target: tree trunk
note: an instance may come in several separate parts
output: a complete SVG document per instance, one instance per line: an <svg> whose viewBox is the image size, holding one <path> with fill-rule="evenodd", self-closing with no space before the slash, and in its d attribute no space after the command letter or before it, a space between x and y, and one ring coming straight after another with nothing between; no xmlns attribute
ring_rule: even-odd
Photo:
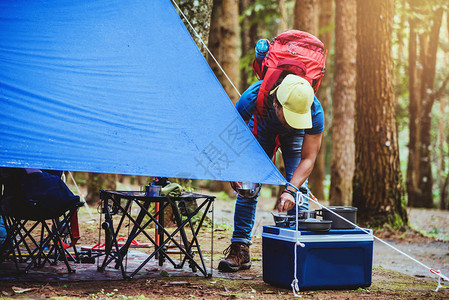
<svg viewBox="0 0 449 300"><path fill-rule="evenodd" d="M200 38L207 46L209 34L213 0L198 1L184 0L179 0L178 3L179 7L183 13L187 18L192 25L199 36L198 38L193 30L182 16L181 17L186 27L195 41L198 47L201 51L204 57L207 57L207 51L203 44L201 43Z"/></svg>
<svg viewBox="0 0 449 300"><path fill-rule="evenodd" d="M428 51L425 56L425 62L423 66L421 92L421 107L420 148L419 171L418 185L421 192L421 197L417 199L415 206L431 208L433 207L433 182L431 166L431 113L433 104L435 99L432 93L434 86L434 82L436 71L436 57L439 40L439 34L442 21L443 9L441 8L434 12L433 13L433 20L431 30L428 38L427 51Z"/></svg>
<svg viewBox="0 0 449 300"><path fill-rule="evenodd" d="M449 173L448 173L444 182L441 189L440 209L447 210L449 209L448 201L449 195Z"/></svg>
<svg viewBox="0 0 449 300"><path fill-rule="evenodd" d="M327 132L325 129L323 139L323 144L320 149L312 172L309 177L309 185L315 196L319 199L325 199L324 187L326 156ZM319 38L327 49L331 49L332 37L332 33L333 5L333 0L320 0L319 3ZM317 96L322 106L325 113L326 114L328 106L328 95L330 95L330 76L328 74L324 76L319 90ZM325 117L325 128L329 128L329 119ZM326 67L329 68L330 59L329 55L326 60Z"/></svg>
<svg viewBox="0 0 449 300"><path fill-rule="evenodd" d="M439 34L442 21L443 11L442 7L435 9L435 5L422 0L410 0L410 6L411 12L409 21L410 27L409 62L410 125L409 152L407 171L407 186L408 202L409 206L418 207L433 207L433 182L431 166L431 110L436 97L434 93L434 84L436 69L436 57L439 40Z"/></svg>
<svg viewBox="0 0 449 300"><path fill-rule="evenodd" d="M283 32L287 30L288 26L287 17L287 9L285 4L285 0L278 0L278 4L280 16L279 31L279 32Z"/></svg>
<svg viewBox="0 0 449 300"><path fill-rule="evenodd" d="M445 138L444 130L445 126L445 110L446 104L445 97L441 97L440 102L440 107L441 117L439 125L439 140L440 162L440 171L439 169L440 177L440 185L439 183L440 191L440 203L439 207L444 210L448 208L447 203L447 192L446 194L447 185L449 182L449 173L446 175L444 150ZM446 178L445 180L445 176L447 176Z"/></svg>
<svg viewBox="0 0 449 300"><path fill-rule="evenodd" d="M88 204L94 204L100 201L99 195L100 189L111 190L116 190L117 174L92 173L88 173L87 186L87 195L85 199Z"/></svg>
<svg viewBox="0 0 449 300"><path fill-rule="evenodd" d="M222 5L222 0L213 0L213 4L212 9L210 25L210 32L208 40L208 47L214 57L220 62L220 58L222 55L220 46L221 36L220 27L222 16L221 17ZM221 72L218 66L212 57L208 57L208 62L215 75L219 78Z"/></svg>
<svg viewBox="0 0 449 300"><path fill-rule="evenodd" d="M341 205L346 206L351 204L352 200L352 183L354 174L355 162L354 125L354 107L356 99L356 58L357 54L356 27L357 20L356 13L356 0L336 0L335 43L335 59L334 78L335 84L333 102L332 152L331 172L330 205Z"/></svg>
<svg viewBox="0 0 449 300"><path fill-rule="evenodd" d="M405 6L408 4L401 2L396 2L396 7L397 15L399 15L399 21L398 28L395 28L394 32L395 36L395 42L397 46L397 53L394 58L395 64L396 65L401 68L404 68L404 72L406 70L405 67L407 66L406 59L407 57L404 52L405 44L407 41L407 36L406 31L407 25L407 14L398 10L406 11ZM397 98L406 91L402 84L403 76L398 75L398 77L395 72L395 94ZM400 86L402 88L396 88Z"/></svg>
<svg viewBox="0 0 449 300"><path fill-rule="evenodd" d="M446 98L442 97L440 101L440 108L441 106L443 124L442 127L443 133L441 137L441 143L442 147L441 152L441 167L442 173L441 171L442 182L440 190L440 209L447 210L449 209L449 189L448 191L449 185L449 172L445 173L446 172L445 163L444 146L443 146L446 139L444 137L444 128L445 116ZM446 17L447 33L449 38L449 11L446 12ZM446 51L446 55L445 66L447 67L449 64L448 53L449 51ZM449 145L449 136L448 134L446 143ZM445 180L442 179L446 176Z"/></svg>
<svg viewBox="0 0 449 300"><path fill-rule="evenodd" d="M244 56L251 52L254 54L254 48L256 44L258 38L257 29L257 24L251 24L250 20L254 17L252 13L251 16L243 18L241 25L241 46L242 56ZM240 74L240 91L243 91L247 89L249 85L253 83L249 81L249 76L247 69L241 67ZM251 5L254 3L254 0L241 0L239 6L240 15ZM254 59L254 55L252 58Z"/></svg>
<svg viewBox="0 0 449 300"><path fill-rule="evenodd" d="M214 0L211 22L211 29L209 38L210 48L216 59L228 76L230 80L230 82L214 62L209 58L209 62L214 72L228 95L235 105L239 97L239 96L234 86L238 87L239 71L239 24L238 20L239 14L238 0Z"/></svg>
<svg viewBox="0 0 449 300"><path fill-rule="evenodd" d="M422 69L419 63L417 54L418 48L418 36L416 33L416 20L410 17L409 22L410 27L409 48L409 103L409 146L408 144L409 151L407 169L406 188L407 186L408 204L410 206L415 206L421 194L418 187L419 169L419 164L420 118L419 119L421 109L420 104L420 80Z"/></svg>
<svg viewBox="0 0 449 300"><path fill-rule="evenodd" d="M294 28L303 31L305 31L317 36L319 28L318 27L318 19L319 15L318 10L318 0L296 0L294 10L294 20L293 24Z"/></svg>
<svg viewBox="0 0 449 300"><path fill-rule="evenodd" d="M358 218L362 224L368 224L376 227L386 224L395 228L407 224L407 215L404 203L404 192L400 167L394 93L393 83L392 38L394 7L394 0L381 0L377 1L357 1L357 73L355 135L355 169L353 191L353 203L358 209Z"/></svg>
<svg viewBox="0 0 449 300"><path fill-rule="evenodd" d="M295 29L308 32L315 35L318 35L319 28L318 27L318 19L319 15L318 0L295 0L294 16L294 20L293 24ZM321 157L317 157L315 164L314 169L317 169L314 174L309 177L308 184L313 193L315 193L319 200L324 198L324 192L322 179L324 175L320 173L324 173L324 162ZM325 148L324 144L321 149Z"/></svg>
<svg viewBox="0 0 449 300"><path fill-rule="evenodd" d="M240 33L239 28L239 2L236 0L213 0L213 4L209 38L209 48L223 69L229 77L234 85L238 88L239 68L239 37ZM228 95L235 105L239 97L235 89L214 61L209 57L209 64ZM233 191L228 182L222 181L217 181L212 184L212 189L225 191L229 196L233 195Z"/></svg>
<svg viewBox="0 0 449 300"><path fill-rule="evenodd" d="M238 0L223 0L223 12L224 10L222 33L223 52L227 54L222 57L222 66L234 85L237 87L239 82L239 46L240 48L239 39L240 32L239 19L239 15ZM227 79L225 82L221 81L226 91L234 104L238 101L239 95L230 82Z"/></svg>

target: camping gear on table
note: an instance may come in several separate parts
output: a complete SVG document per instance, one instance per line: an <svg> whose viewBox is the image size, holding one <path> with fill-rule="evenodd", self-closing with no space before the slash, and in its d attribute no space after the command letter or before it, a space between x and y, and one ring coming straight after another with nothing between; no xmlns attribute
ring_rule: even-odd
<svg viewBox="0 0 449 300"><path fill-rule="evenodd" d="M183 189L181 185L177 183L170 183L161 188L160 195L163 196L177 197L180 196L182 193Z"/></svg>
<svg viewBox="0 0 449 300"><path fill-rule="evenodd" d="M332 224L331 229L352 229L356 227L336 215L340 216L355 224L356 224L357 207L335 206L329 206L329 207L317 210L317 214L323 218L323 220L331 220Z"/></svg>
<svg viewBox="0 0 449 300"><path fill-rule="evenodd" d="M206 265L197 236L201 229L208 213L212 214L211 222L214 223L213 206L214 196L185 192L178 196L162 195L158 197L146 196L144 191L113 191L101 190L100 195L102 211L105 217L100 230L104 228L104 258L97 270L104 272L110 264L121 271L123 279L132 279L153 258L158 259L161 268L166 260L176 269L181 269L187 266L194 272L200 271L206 278L212 277L212 261L209 269ZM152 248L144 255L148 255L137 267L129 272L127 271L128 265L126 261L128 252L133 245L133 240L139 240ZM119 212L127 211L130 204L138 206L138 210L131 214L123 213L120 222L115 222L113 216ZM183 216L182 207L178 204L184 202L199 202L196 210L185 210L187 215ZM175 221L174 227L167 227L164 216L168 208L172 210ZM167 250L167 244L175 244L176 252L180 254L179 260L175 260L172 256L175 252ZM158 227L158 239L154 239L149 235L153 227L149 225L154 225ZM128 233L124 244L119 243L119 234L123 234L126 230ZM160 203L159 211L153 210L152 204ZM213 232L210 236L210 249L213 249ZM127 229L127 222L132 220L132 226ZM103 241L99 240L98 248L102 248ZM184 209L189 206L183 205Z"/></svg>
<svg viewBox="0 0 449 300"><path fill-rule="evenodd" d="M157 185L145 185L145 196L149 196L153 197L160 196L161 194L161 186Z"/></svg>
<svg viewBox="0 0 449 300"><path fill-rule="evenodd" d="M271 285L289 288L294 274L294 252L297 236L299 241L302 245L297 247L297 262L296 264L299 289L339 289L343 288L352 289L370 286L372 277L373 243L373 237L367 234L360 229L332 229L327 232L297 231L293 228L284 228L272 226L264 226L262 236L262 250L263 280Z"/></svg>

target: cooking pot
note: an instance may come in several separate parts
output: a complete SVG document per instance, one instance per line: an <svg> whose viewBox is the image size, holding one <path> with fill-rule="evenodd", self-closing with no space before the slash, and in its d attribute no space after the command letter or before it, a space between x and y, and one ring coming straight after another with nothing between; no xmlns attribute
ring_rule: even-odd
<svg viewBox="0 0 449 300"><path fill-rule="evenodd" d="M337 216L338 215L342 217L355 224L356 224L356 219L357 209L356 207L336 206L331 206L318 210L317 209L317 214L323 218L323 220L329 220L333 221L331 228L334 229L352 229L356 227L343 219Z"/></svg>
<svg viewBox="0 0 449 300"><path fill-rule="evenodd" d="M304 219L298 220L298 229L300 230L317 231L324 232L329 231L332 225L333 221L327 220L321 220L309 218L310 219Z"/></svg>

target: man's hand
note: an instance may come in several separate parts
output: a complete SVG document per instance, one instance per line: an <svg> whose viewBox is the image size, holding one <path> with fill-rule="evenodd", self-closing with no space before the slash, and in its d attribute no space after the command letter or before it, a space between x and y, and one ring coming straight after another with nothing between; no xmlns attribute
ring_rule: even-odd
<svg viewBox="0 0 449 300"><path fill-rule="evenodd" d="M281 194L279 203L278 204L278 210L279 212L283 212L287 211L291 209L295 206L295 201L294 196L286 192L285 192Z"/></svg>
<svg viewBox="0 0 449 300"><path fill-rule="evenodd" d="M235 182L229 182L232 184L230 185L234 187L233 188L235 187L235 189L241 189L242 187L242 182L237 182L233 181Z"/></svg>

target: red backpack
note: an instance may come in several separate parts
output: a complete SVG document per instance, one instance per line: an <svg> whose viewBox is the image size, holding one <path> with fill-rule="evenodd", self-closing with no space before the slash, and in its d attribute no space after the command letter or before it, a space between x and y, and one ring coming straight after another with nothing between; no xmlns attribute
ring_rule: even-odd
<svg viewBox="0 0 449 300"><path fill-rule="evenodd" d="M325 72L325 65L326 53L323 43L316 37L309 33L297 30L287 30L272 40L268 52L260 66L255 59L253 65L253 69L258 77L263 80L257 98L257 115L264 118L271 104L268 100L268 94L284 71L298 75L307 80L311 85L316 93L320 85Z"/></svg>

